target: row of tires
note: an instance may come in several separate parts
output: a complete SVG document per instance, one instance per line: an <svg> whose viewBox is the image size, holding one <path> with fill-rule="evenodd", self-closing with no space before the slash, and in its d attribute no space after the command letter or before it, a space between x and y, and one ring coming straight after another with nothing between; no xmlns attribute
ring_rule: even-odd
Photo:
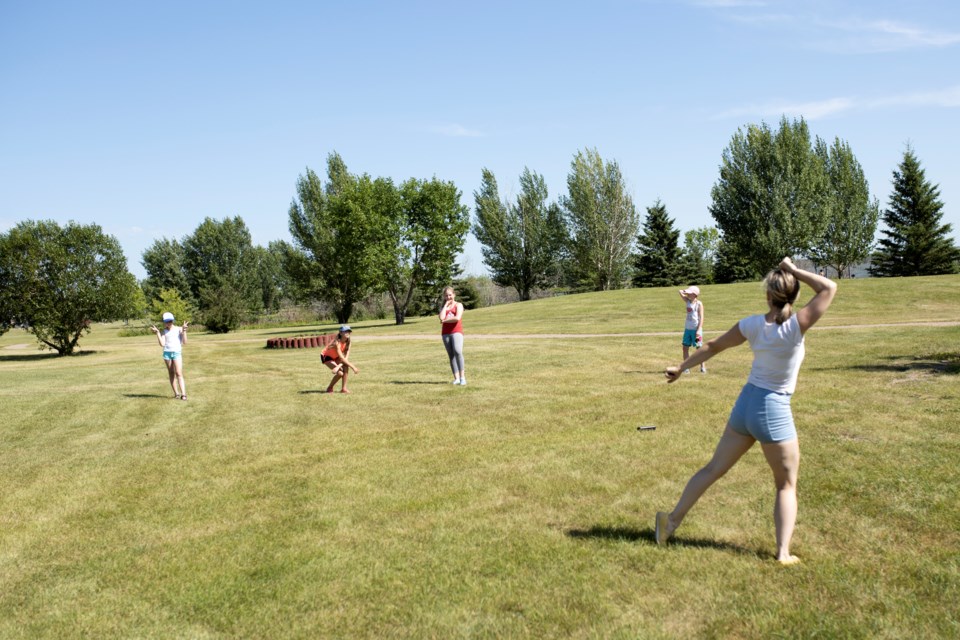
<svg viewBox="0 0 960 640"><path fill-rule="evenodd" d="M324 347L336 338L335 334L325 335L303 337L283 338L271 338L267 340L266 348L292 349Z"/></svg>

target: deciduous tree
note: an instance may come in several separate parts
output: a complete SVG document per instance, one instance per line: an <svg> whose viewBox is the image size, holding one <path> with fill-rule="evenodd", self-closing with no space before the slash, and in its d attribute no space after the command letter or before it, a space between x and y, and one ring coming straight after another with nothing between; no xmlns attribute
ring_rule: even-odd
<svg viewBox="0 0 960 640"><path fill-rule="evenodd" d="M250 234L240 216L219 221L207 217L190 236L185 237L182 243L184 271L194 299L198 300L202 322L210 330L224 333L238 327L240 323L257 314L262 308L262 293L260 280L258 276L258 254L252 244Z"/></svg>
<svg viewBox="0 0 960 640"><path fill-rule="evenodd" d="M328 156L326 185L310 168L297 182L297 198L292 202L289 212L289 226L294 245L284 259L285 268L301 289L328 303L334 308L338 321L347 323L352 313L354 304L364 299L372 292L383 288L382 268L392 244L390 234L394 229L391 222L396 205L396 189L390 180L381 178L375 180L366 175L356 176L349 173L339 154L333 153Z"/></svg>
<svg viewBox="0 0 960 640"><path fill-rule="evenodd" d="M838 138L829 146L818 138L815 145L815 153L820 158L827 176L827 196L829 215L819 237L815 239L807 253L808 257L818 264L833 267L841 279L847 267L867 260L871 252L879 216L879 206L876 200L870 198L868 183L861 166L848 144Z"/></svg>
<svg viewBox="0 0 960 640"><path fill-rule="evenodd" d="M415 292L418 288L435 289L443 283L451 281L456 273L456 257L462 250L469 227L469 209L460 203L461 193L452 182L442 181L434 177L430 180L409 179L401 185L395 196L389 196L393 204L390 210L390 233L385 237L392 245L381 254L383 261L381 265L385 285L394 309L396 325L403 324Z"/></svg>
<svg viewBox="0 0 960 640"><path fill-rule="evenodd" d="M128 271L126 261L118 241L113 236L105 235L98 225L80 225L70 221L64 228L52 221L24 221L0 236L0 335L14 326L22 326L32 333L40 343L56 351L60 356L74 353L81 335L90 331L91 322L126 319L137 313L138 300L136 279Z"/></svg>
<svg viewBox="0 0 960 640"><path fill-rule="evenodd" d="M639 218L617 163L604 161L594 148L575 154L567 180L568 194L561 200L571 237L570 250L574 278L582 285L597 291L622 288L628 280L632 247L639 228Z"/></svg>
<svg viewBox="0 0 960 640"><path fill-rule="evenodd" d="M710 211L726 243L732 246L737 254L750 262L754 271L762 273L776 266L785 255L806 255L815 240L822 237L830 213L827 199L828 183L822 160L813 151L808 127L803 119L790 122L784 117L775 133L766 124L754 125L738 130L723 153L719 180L713 187Z"/></svg>
<svg viewBox="0 0 960 640"><path fill-rule="evenodd" d="M493 281L500 285L515 288L521 300L529 300L533 289L546 286L555 278L566 241L566 229L559 205L548 202L548 190L543 176L526 168L520 178L520 193L515 203L501 199L494 173L483 168L481 188L475 192L476 218L474 233L481 245L485 263L490 269Z"/></svg>

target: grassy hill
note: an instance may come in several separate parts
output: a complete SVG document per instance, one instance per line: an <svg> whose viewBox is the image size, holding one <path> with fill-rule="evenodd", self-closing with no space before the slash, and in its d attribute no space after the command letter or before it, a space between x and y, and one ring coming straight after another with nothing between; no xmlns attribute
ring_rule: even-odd
<svg viewBox="0 0 960 640"><path fill-rule="evenodd" d="M383 321L356 323L355 361L360 367L349 396L321 394L329 379L316 350L267 350L265 338L330 330L330 326L191 336L184 355L190 401L173 401L154 337L117 337L118 326L99 326L81 342L84 355L60 359L36 351L31 337L15 330L0 339L0 638L470 637L957 637L960 596L960 511L956 470L960 462L960 326L914 326L911 322L957 322L960 277L843 280L831 314L807 336L808 353L793 404L801 442L800 513L793 547L804 563L783 569L773 559L773 481L758 449L752 450L691 512L672 544L661 549L652 542L653 513L672 506L689 475L707 461L750 365L748 349L732 350L711 361L708 375L693 374L668 387L660 372L679 358L683 307L674 289L633 290L570 296L470 311L465 319L469 387L453 387L434 318L416 319L399 328ZM757 284L703 286L708 332L725 330L741 316L762 310L762 293ZM544 340L534 334L584 334Z"/></svg>

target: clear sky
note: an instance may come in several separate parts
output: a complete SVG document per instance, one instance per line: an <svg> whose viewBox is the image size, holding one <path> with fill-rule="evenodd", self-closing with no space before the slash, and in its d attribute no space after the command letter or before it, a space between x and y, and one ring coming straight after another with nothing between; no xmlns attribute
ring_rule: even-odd
<svg viewBox="0 0 960 640"><path fill-rule="evenodd" d="M960 239L960 6L957 0L894 2L883 0L744 0L416 1L96 1L0 0L0 232L27 218L97 223L121 242L133 273L142 278L141 252L159 238L182 239L208 217L242 216L257 245L288 238L288 212L297 179L309 167L324 176L327 154L338 151L352 172L402 179L436 177L455 182L472 211L483 167L494 171L503 195L514 196L524 166L544 175L553 199L565 191L571 159L578 150L592 148L619 164L641 214L659 197L682 231L714 224L707 209L723 151L739 127L764 121L776 128L781 116L806 118L814 135L848 141L866 173L872 193L885 206L893 174L909 142L945 204L945 218ZM462 262L468 273L485 273L479 246L471 235Z"/></svg>

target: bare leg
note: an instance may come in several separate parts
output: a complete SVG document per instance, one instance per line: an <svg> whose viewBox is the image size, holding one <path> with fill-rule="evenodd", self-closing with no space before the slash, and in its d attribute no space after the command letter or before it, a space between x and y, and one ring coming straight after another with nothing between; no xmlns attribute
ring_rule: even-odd
<svg viewBox="0 0 960 640"><path fill-rule="evenodd" d="M789 549L798 511L798 504L796 490L800 455L798 440L795 439L787 442L762 444L762 450L773 473L776 489L774 513L778 561L789 565L798 561L795 557L790 555Z"/></svg>
<svg viewBox="0 0 960 640"><path fill-rule="evenodd" d="M332 393L334 388L337 383L342 377L342 370L338 370L334 375L327 389L327 393Z"/></svg>
<svg viewBox="0 0 960 640"><path fill-rule="evenodd" d="M169 382L172 389L176 398L179 398L179 394L178 389L176 383L176 370L174 365L174 361L164 359L164 363L166 367L168 372Z"/></svg>
<svg viewBox="0 0 960 640"><path fill-rule="evenodd" d="M754 438L737 433L727 426L718 444L711 460L690 478L675 508L669 515L669 523L667 528L666 537L670 536L682 522L687 513L712 484L724 475L752 446L755 442Z"/></svg>
<svg viewBox="0 0 960 640"><path fill-rule="evenodd" d="M347 387L347 380L349 372L349 367L343 365L342 370L340 375L341 375L342 382L341 387L341 393L350 393Z"/></svg>
<svg viewBox="0 0 960 640"><path fill-rule="evenodd" d="M179 358L173 361L176 379L179 384L181 398L186 398L187 394L186 392L182 364L182 359Z"/></svg>

